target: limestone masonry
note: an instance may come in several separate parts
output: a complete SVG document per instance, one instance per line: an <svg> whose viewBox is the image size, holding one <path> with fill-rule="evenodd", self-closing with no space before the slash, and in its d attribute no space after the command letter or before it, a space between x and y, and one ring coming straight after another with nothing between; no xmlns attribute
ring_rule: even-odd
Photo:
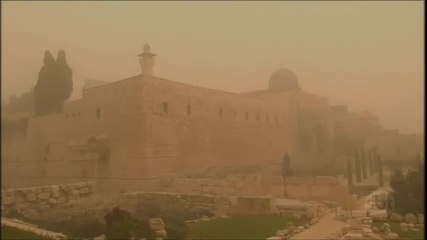
<svg viewBox="0 0 427 240"><path fill-rule="evenodd" d="M2 137L2 188L24 187L95 179L99 181L110 181L111 187L122 182L142 181L169 176L177 176L211 166L232 166L261 165L279 161L287 151L291 157L293 167L297 169L303 167L308 169L330 164L332 159L338 164L345 166L345 159L352 156L356 149L375 149L386 160L413 159L419 151L423 155L422 136L401 134L396 130L385 130L380 126L376 117L368 112L357 113L347 111L347 106L330 106L327 99L301 90L296 74L287 69L280 69L273 73L265 90L243 93L233 93L190 85L155 76L153 70L155 54L151 53L150 47L146 45L140 60L142 73L119 81L95 85L84 89L81 99L66 102L62 112L23 120L4 130ZM313 187L310 194L320 195L325 191Z"/></svg>

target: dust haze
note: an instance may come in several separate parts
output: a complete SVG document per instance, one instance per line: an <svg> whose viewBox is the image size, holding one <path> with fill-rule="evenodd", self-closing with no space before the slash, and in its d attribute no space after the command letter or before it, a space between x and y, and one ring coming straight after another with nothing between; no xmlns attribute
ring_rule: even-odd
<svg viewBox="0 0 427 240"><path fill-rule="evenodd" d="M336 2L287 2L236 2L52 1L26 2L2 1L2 156L2 239L269 239L419 239L424 236L424 62L423 1Z"/></svg>

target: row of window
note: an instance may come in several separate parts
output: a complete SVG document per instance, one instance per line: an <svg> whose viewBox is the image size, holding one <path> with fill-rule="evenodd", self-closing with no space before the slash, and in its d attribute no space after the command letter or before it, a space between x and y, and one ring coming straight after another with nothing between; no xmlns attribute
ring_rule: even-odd
<svg viewBox="0 0 427 240"><path fill-rule="evenodd" d="M67 113L66 116L67 120L69 118L72 118L81 117L81 113L79 112L75 113ZM99 119L101 118L101 110L102 109L98 108L96 110L96 118Z"/></svg>
<svg viewBox="0 0 427 240"><path fill-rule="evenodd" d="M66 118L74 118L82 116L81 115L81 113L79 112L75 113L71 113L67 114L69 113L66 114Z"/></svg>
<svg viewBox="0 0 427 240"><path fill-rule="evenodd" d="M162 106L163 112L163 113L168 114L169 112L169 106L168 102L163 102ZM192 115L192 108L190 104L187 104L186 107L186 111L187 115ZM223 118L224 116L224 112L222 108L219 108L218 111L218 116L219 118ZM247 122L249 119L249 113L247 112L244 113L245 119ZM260 121L261 120L260 116L261 115L257 113L254 118L258 121ZM266 114L265 117L265 121L268 122L270 121L270 118L269 114ZM274 120L277 124L279 121L279 119L278 115L276 115L274 116ZM236 118L237 116L237 111L235 110L233 110L233 117ZM285 121L285 114L283 114L283 121Z"/></svg>

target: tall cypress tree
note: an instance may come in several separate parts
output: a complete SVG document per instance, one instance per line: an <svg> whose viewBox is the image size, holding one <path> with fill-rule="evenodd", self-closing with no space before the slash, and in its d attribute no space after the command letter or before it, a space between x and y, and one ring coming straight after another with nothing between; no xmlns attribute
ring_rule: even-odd
<svg viewBox="0 0 427 240"><path fill-rule="evenodd" d="M383 170L382 161L380 156L378 153L377 157L377 161L378 177L378 182L380 187L383 187L384 185L384 181Z"/></svg>
<svg viewBox="0 0 427 240"><path fill-rule="evenodd" d="M353 176L351 162L348 158L347 160L348 174L348 189L350 194L354 193L353 192Z"/></svg>
<svg viewBox="0 0 427 240"><path fill-rule="evenodd" d="M56 61L55 61L52 55L49 51L45 51L44 64L40 70L38 77L37 83L34 89L34 96L36 115L44 115L54 111L60 111L64 102L71 96L72 88L72 71L66 61L66 56L64 50L59 50Z"/></svg>
<svg viewBox="0 0 427 240"><path fill-rule="evenodd" d="M368 172L368 173L370 177L373 173L372 164L372 148L369 148L367 152L367 156Z"/></svg>
<svg viewBox="0 0 427 240"><path fill-rule="evenodd" d="M45 51L44 58L44 64L39 72L38 79L37 83L34 89L34 94L35 108L36 114L41 115L47 114L53 107L53 103L52 98L53 92L50 87L51 79L55 77L55 61L52 55L49 51Z"/></svg>
<svg viewBox="0 0 427 240"><path fill-rule="evenodd" d="M366 158L364 149L363 148L360 152L361 159L361 163L362 175L363 179L366 179L367 177L367 169Z"/></svg>
<svg viewBox="0 0 427 240"><path fill-rule="evenodd" d="M355 167L356 179L356 183L362 182L361 181L361 166L359 156L359 152L357 151L355 151Z"/></svg>

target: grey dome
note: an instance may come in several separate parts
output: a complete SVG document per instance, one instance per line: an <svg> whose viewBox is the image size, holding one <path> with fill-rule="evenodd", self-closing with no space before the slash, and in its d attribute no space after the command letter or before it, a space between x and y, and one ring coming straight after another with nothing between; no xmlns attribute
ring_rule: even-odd
<svg viewBox="0 0 427 240"><path fill-rule="evenodd" d="M297 90L299 89L299 86L298 79L294 72L284 68L281 68L273 73L270 78L269 81L269 90L280 90L284 91Z"/></svg>

